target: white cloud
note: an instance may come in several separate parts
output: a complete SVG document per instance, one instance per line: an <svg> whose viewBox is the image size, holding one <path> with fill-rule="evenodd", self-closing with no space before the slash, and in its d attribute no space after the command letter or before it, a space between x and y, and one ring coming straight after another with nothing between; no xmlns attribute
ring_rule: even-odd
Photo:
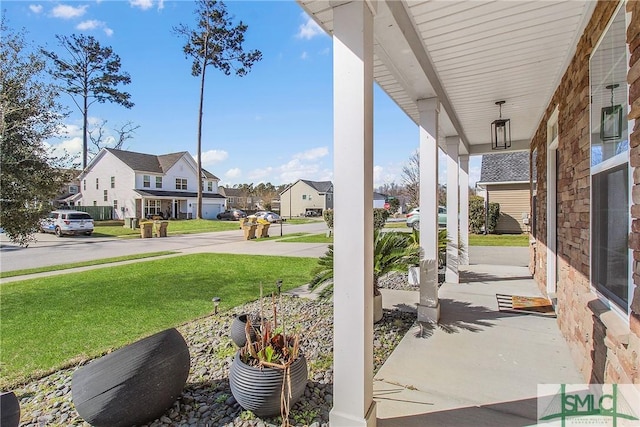
<svg viewBox="0 0 640 427"><path fill-rule="evenodd" d="M211 165L226 160L228 157L228 152L221 150L217 150L209 150L202 153L202 163L204 166ZM197 156L192 155L195 160L197 161Z"/></svg>
<svg viewBox="0 0 640 427"><path fill-rule="evenodd" d="M225 177L229 179L236 178L240 177L242 173L240 168L233 168L231 169L230 169L225 173Z"/></svg>
<svg viewBox="0 0 640 427"><path fill-rule="evenodd" d="M129 3L131 7L137 7L141 9L142 10L147 10L153 7L155 2L156 4L157 2L157 9L161 11L164 7L164 0L129 0Z"/></svg>
<svg viewBox="0 0 640 427"><path fill-rule="evenodd" d="M104 31L107 36L111 36L113 34L113 30L108 27L105 22L96 20L89 20L79 23L75 28L81 31L86 31L100 29Z"/></svg>
<svg viewBox="0 0 640 427"><path fill-rule="evenodd" d="M43 8L43 6L41 5L29 5L29 9L34 13L38 14L42 12Z"/></svg>
<svg viewBox="0 0 640 427"><path fill-rule="evenodd" d="M309 160L315 160L327 156L329 152L328 148L326 147L319 147L308 150L301 153L294 154L293 157L294 159Z"/></svg>
<svg viewBox="0 0 640 427"><path fill-rule="evenodd" d="M305 13L301 14L305 18L305 22L299 26L299 30L296 36L298 38L304 39L308 40L316 36L323 34L324 32L320 26L311 18Z"/></svg>
<svg viewBox="0 0 640 427"><path fill-rule="evenodd" d="M331 48L327 47L323 49L318 53L321 55L325 56L329 54L330 53L330 49Z"/></svg>
<svg viewBox="0 0 640 427"><path fill-rule="evenodd" d="M77 18L82 16L86 13L87 5L84 5L75 7L67 5L59 5L54 7L52 11L52 16L57 18L68 19Z"/></svg>
<svg viewBox="0 0 640 427"><path fill-rule="evenodd" d="M303 61L304 60L308 59L308 53L305 51L303 51L300 57Z"/></svg>

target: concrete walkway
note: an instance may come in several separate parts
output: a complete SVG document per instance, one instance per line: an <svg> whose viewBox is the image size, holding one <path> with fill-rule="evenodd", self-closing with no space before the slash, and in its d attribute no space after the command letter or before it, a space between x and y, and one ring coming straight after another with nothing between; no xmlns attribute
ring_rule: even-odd
<svg viewBox="0 0 640 427"><path fill-rule="evenodd" d="M376 375L374 381L374 398L377 402L378 427L443 426L451 427L508 426L513 427L536 425L537 415L537 385L547 383L584 383L583 379L573 364L567 344L560 334L555 318L528 314L512 314L498 311L496 294L541 296L526 267L482 264L473 264L461 270L461 284L443 284L440 290L441 306L441 321L437 326L415 324ZM386 307L414 310L418 299L418 291L388 291L382 295Z"/></svg>

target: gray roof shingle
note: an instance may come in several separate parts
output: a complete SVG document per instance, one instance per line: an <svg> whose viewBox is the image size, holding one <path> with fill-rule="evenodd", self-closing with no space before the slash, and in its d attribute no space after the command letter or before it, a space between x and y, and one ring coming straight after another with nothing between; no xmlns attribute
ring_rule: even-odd
<svg viewBox="0 0 640 427"><path fill-rule="evenodd" d="M300 180L310 186L320 193L332 193L333 191L333 185L331 181L323 181L319 182L307 180Z"/></svg>
<svg viewBox="0 0 640 427"><path fill-rule="evenodd" d="M480 181L484 183L493 182L504 182L529 181L529 152L509 152L511 153L488 154L482 156L481 174Z"/></svg>
<svg viewBox="0 0 640 427"><path fill-rule="evenodd" d="M186 151L161 155L153 155L109 148L105 149L129 166L132 170L151 173L164 174L181 158L185 155L190 155ZM211 179L218 179L216 176L202 168L204 177Z"/></svg>

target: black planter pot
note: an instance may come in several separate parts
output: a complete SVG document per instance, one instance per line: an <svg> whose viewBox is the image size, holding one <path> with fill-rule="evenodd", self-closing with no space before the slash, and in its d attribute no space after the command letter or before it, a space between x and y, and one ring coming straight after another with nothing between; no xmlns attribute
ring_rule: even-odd
<svg viewBox="0 0 640 427"><path fill-rule="evenodd" d="M230 336L233 342L239 347L243 347L246 343L246 336L245 329L247 321L249 314L239 314L241 315L236 316L232 322L230 330ZM257 336L257 332L259 329L259 324L252 324L252 329L250 333L250 337L252 341L256 340Z"/></svg>
<svg viewBox="0 0 640 427"><path fill-rule="evenodd" d="M143 424L158 418L167 410L182 393L189 372L190 357L187 345L181 334L175 329L168 329L122 348L112 353L95 360L74 372L72 379L72 399L78 413L87 422L96 427L124 427Z"/></svg>
<svg viewBox="0 0 640 427"><path fill-rule="evenodd" d="M18 427L20 420L20 407L19 402L14 392L2 392L0 395L0 427Z"/></svg>
<svg viewBox="0 0 640 427"><path fill-rule="evenodd" d="M285 371L281 369L265 367L255 367L247 365L240 359L239 352L237 352L229 373L229 382L232 393L237 402L245 409L251 411L260 417L266 417L280 415L280 408L282 385ZM303 395L306 387L308 376L306 357L300 354L290 367L291 385L291 394L290 405L295 404Z"/></svg>

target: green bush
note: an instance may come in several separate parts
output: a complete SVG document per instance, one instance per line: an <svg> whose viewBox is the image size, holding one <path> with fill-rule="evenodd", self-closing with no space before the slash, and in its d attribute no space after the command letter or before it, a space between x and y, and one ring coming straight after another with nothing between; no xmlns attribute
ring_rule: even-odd
<svg viewBox="0 0 640 427"><path fill-rule="evenodd" d="M325 209L323 213L323 217L329 229L333 229L333 227L334 213L332 209Z"/></svg>
<svg viewBox="0 0 640 427"><path fill-rule="evenodd" d="M500 215L500 208L498 203L489 203L489 213L488 218L485 218L485 205L484 198L477 196L471 196L469 200L469 227L471 232L475 234L480 234L484 232L485 221L488 220L487 232L492 234L495 229Z"/></svg>
<svg viewBox="0 0 640 427"><path fill-rule="evenodd" d="M374 213L374 230L379 230L383 228L390 214L388 210L381 208L375 208L373 209Z"/></svg>

